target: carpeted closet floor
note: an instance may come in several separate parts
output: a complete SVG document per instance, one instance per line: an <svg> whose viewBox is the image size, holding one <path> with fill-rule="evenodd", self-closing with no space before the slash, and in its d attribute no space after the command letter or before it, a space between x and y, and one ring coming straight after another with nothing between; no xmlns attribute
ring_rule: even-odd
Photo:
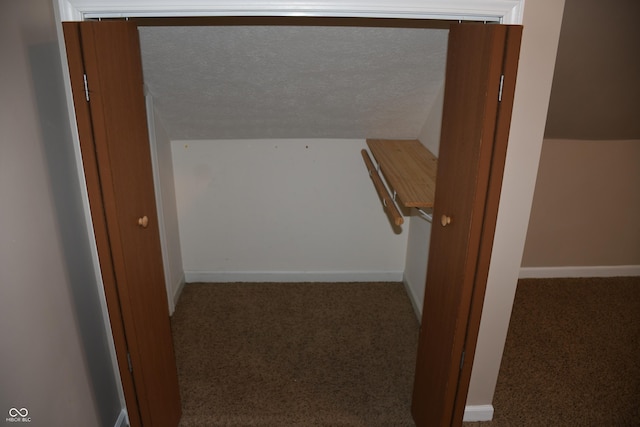
<svg viewBox="0 0 640 427"><path fill-rule="evenodd" d="M335 284L190 284L185 287L172 321L183 408L182 426L370 426L391 427L414 426L409 412L419 325L401 283ZM624 278L558 279L520 280L493 404L495 409L493 422L465 423L464 427L591 426L640 426L640 277Z"/></svg>
<svg viewBox="0 0 640 427"><path fill-rule="evenodd" d="M172 320L175 348L183 407L182 426L414 426L409 412L417 345L418 323L402 283L326 283L322 284L254 283L227 284L186 284Z"/></svg>

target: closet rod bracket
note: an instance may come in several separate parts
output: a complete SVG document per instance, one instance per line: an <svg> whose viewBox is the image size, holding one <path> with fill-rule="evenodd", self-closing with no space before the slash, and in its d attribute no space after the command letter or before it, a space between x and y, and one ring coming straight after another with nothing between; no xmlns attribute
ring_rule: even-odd
<svg viewBox="0 0 640 427"><path fill-rule="evenodd" d="M430 223L432 223L433 217L433 212L431 213L429 213L422 209L418 208L416 208L416 209L418 213L422 218L426 220Z"/></svg>

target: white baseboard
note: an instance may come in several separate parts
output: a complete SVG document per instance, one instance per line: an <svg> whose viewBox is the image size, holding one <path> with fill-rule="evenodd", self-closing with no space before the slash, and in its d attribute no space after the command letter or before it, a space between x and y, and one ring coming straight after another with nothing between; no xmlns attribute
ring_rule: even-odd
<svg viewBox="0 0 640 427"><path fill-rule="evenodd" d="M640 265L620 265L618 266L573 266L551 267L524 267L520 268L519 278L568 278L591 277L615 277L640 276Z"/></svg>
<svg viewBox="0 0 640 427"><path fill-rule="evenodd" d="M126 409L122 409L114 425L114 427L129 427L129 423L127 414Z"/></svg>
<svg viewBox="0 0 640 427"><path fill-rule="evenodd" d="M407 294L409 298L413 308L415 314L419 322L421 322L422 316L422 300L418 304L418 299L414 293L414 289L412 285L409 281L406 275L403 275L403 283Z"/></svg>
<svg viewBox="0 0 640 427"><path fill-rule="evenodd" d="M463 418L463 422L491 421L493 418L494 409L492 405L466 405L465 410Z"/></svg>
<svg viewBox="0 0 640 427"><path fill-rule="evenodd" d="M402 281L403 275L403 271L370 271L366 272L352 271L234 271L228 272L205 271L185 271L185 279L186 283L201 282L226 283L235 282L397 282Z"/></svg>
<svg viewBox="0 0 640 427"><path fill-rule="evenodd" d="M172 316L181 294L184 288L185 282L186 282L185 278L185 274L182 274L180 278L177 282L172 288L174 291L172 296L172 300L170 316Z"/></svg>

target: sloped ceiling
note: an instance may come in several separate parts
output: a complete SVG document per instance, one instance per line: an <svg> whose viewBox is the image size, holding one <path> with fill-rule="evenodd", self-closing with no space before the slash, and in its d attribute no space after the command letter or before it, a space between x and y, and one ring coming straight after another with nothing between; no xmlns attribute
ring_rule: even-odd
<svg viewBox="0 0 640 427"><path fill-rule="evenodd" d="M545 133L546 138L599 140L640 139L640 26L637 21L640 16L640 0L566 0Z"/></svg>
<svg viewBox="0 0 640 427"><path fill-rule="evenodd" d="M171 139L333 138L415 138L419 133L443 83L448 29L330 26L195 26L139 27L145 83L154 100L154 105Z"/></svg>
<svg viewBox="0 0 640 427"><path fill-rule="evenodd" d="M434 28L377 28L354 26L223 25L206 27L142 26L140 32L145 81L171 139L314 138L413 138L417 136L444 80L447 30ZM640 3L636 0L566 0L545 134L546 138L587 139L640 139L640 33L636 20L640 15Z"/></svg>

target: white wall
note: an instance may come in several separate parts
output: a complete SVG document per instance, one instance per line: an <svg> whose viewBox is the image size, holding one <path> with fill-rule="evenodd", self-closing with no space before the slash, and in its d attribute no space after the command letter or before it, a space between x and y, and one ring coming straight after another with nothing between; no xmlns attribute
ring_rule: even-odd
<svg viewBox="0 0 640 427"><path fill-rule="evenodd" d="M413 212L409 219L409 229L407 247L407 256L405 262L405 268L403 281L409 297L411 301L418 320L421 321L424 302L424 297L426 284L427 262L429 254L429 247L431 232L431 223Z"/></svg>
<svg viewBox="0 0 640 427"><path fill-rule="evenodd" d="M146 95L147 114L154 180L159 229L162 250L164 273L168 299L169 315L173 314L178 299L185 282L182 259L176 202L172 155L171 142L153 106L153 99L151 95Z"/></svg>
<svg viewBox="0 0 640 427"><path fill-rule="evenodd" d="M418 138L437 158L439 154L439 150L444 100L444 95L445 85L443 76L443 82L437 93L430 111L420 132Z"/></svg>
<svg viewBox="0 0 640 427"><path fill-rule="evenodd" d="M176 193L183 264L187 281L327 281L402 280L408 232L392 229L365 168L359 151L366 147L365 140L308 140L286 139L282 140L172 141Z"/></svg>
<svg viewBox="0 0 640 427"><path fill-rule="evenodd" d="M411 210L409 221L407 253L403 280L419 321L421 319L424 300L431 228L431 223L419 216L415 210ZM439 150L444 98L444 83L439 91L437 96L426 119L418 138L437 158Z"/></svg>
<svg viewBox="0 0 640 427"><path fill-rule="evenodd" d="M0 0L0 130L0 298L0 420L7 418L11 408L27 408L31 426L114 425L123 406L112 357L113 348L102 310L103 301L94 265L68 116L54 13L49 0L16 1Z"/></svg>
<svg viewBox="0 0 640 427"><path fill-rule="evenodd" d="M556 0L538 0L525 3L523 22L524 27L510 134L495 236L481 323L468 396L466 405L491 405L494 393L512 308L523 251L543 138L564 3Z"/></svg>

